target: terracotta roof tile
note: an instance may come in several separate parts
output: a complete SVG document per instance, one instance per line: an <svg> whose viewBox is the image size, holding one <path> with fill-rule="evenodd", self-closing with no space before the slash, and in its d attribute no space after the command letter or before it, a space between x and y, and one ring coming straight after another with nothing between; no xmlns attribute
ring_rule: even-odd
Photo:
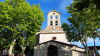
<svg viewBox="0 0 100 56"><path fill-rule="evenodd" d="M47 26L49 27L46 27L46 29L40 31L40 33L59 33L64 32L62 28L59 26L53 26L55 27L51 26Z"/></svg>

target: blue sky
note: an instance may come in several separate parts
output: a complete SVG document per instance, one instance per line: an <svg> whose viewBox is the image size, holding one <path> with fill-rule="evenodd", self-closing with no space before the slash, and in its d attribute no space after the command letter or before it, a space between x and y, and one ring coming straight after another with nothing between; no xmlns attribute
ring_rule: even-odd
<svg viewBox="0 0 100 56"><path fill-rule="evenodd" d="M42 10L44 13L45 20L44 21L42 25L42 28L40 29L44 29L47 25L46 26L47 22L47 13L53 10L56 10L61 13L61 22L63 23L64 22L68 22L66 20L70 14L67 13L66 6L69 6L72 2L74 0L27 0L27 3L28 1L31 5L34 4L40 4L40 6Z"/></svg>
<svg viewBox="0 0 100 56"><path fill-rule="evenodd" d="M28 3L30 3L30 5L36 4L40 4L40 7L44 14L45 19L43 23L42 24L41 30L42 29L44 29L46 27L47 23L47 13L53 10L56 10L61 13L61 22L64 23L64 22L69 23L66 19L71 15L68 13L67 14L66 6L70 6L70 4L74 1L72 0L27 0ZM89 46L93 46L93 39L88 38L90 39L88 39L88 44ZM100 40L96 39L96 45L99 46L100 46ZM73 44L77 44L77 45L82 47L82 44L78 42L74 42ZM0 2L4 1L5 0L0 0Z"/></svg>
<svg viewBox="0 0 100 56"><path fill-rule="evenodd" d="M69 19L67 18L71 15L68 13L67 14L66 6L70 6L73 1L74 0L33 0L35 1L31 0L27 0L27 3L28 1L31 5L34 4L40 4L40 6L42 10L44 13L45 20L44 21L42 24L42 28L40 29L44 29L46 27L47 23L47 13L53 10L56 10L61 13L61 22L64 23L64 22L69 23L66 19ZM89 46L93 46L93 39L88 38L90 39L88 39L88 44ZM79 42L72 42L72 44L76 44L81 47L83 47L81 43ZM96 45L99 46L100 46L100 43L99 45L100 41L100 40L96 39Z"/></svg>

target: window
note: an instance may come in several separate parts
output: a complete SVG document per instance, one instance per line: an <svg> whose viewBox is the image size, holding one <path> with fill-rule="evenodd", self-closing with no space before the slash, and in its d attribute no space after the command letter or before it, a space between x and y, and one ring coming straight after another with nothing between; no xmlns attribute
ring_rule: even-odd
<svg viewBox="0 0 100 56"><path fill-rule="evenodd" d="M53 24L53 22L51 20L50 23L51 27Z"/></svg>
<svg viewBox="0 0 100 56"><path fill-rule="evenodd" d="M58 16L56 14L55 18L58 19Z"/></svg>
<svg viewBox="0 0 100 56"><path fill-rule="evenodd" d="M53 16L50 16L51 19L53 19Z"/></svg>
<svg viewBox="0 0 100 56"><path fill-rule="evenodd" d="M52 40L56 40L56 37L53 37Z"/></svg>
<svg viewBox="0 0 100 56"><path fill-rule="evenodd" d="M57 22L56 20L55 25L58 25L58 21Z"/></svg>

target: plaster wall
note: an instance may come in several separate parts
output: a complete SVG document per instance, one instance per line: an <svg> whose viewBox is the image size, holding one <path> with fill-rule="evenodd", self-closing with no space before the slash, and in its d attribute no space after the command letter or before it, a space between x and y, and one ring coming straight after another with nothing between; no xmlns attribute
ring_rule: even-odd
<svg viewBox="0 0 100 56"><path fill-rule="evenodd" d="M85 56L85 54L80 52L74 51L72 51L72 56Z"/></svg>
<svg viewBox="0 0 100 56"><path fill-rule="evenodd" d="M71 49L74 50L78 50L84 52L86 50L75 46Z"/></svg>
<svg viewBox="0 0 100 56"><path fill-rule="evenodd" d="M47 42L48 41L52 40L53 37L56 37L56 41L63 42L64 43L68 43L68 40L66 38L66 34L40 34L39 39L39 43Z"/></svg>

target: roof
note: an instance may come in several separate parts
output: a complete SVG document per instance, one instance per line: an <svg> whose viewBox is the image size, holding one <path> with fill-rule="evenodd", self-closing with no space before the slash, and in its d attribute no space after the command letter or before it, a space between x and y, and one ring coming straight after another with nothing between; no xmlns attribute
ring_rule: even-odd
<svg viewBox="0 0 100 56"><path fill-rule="evenodd" d="M50 12L56 12L60 14L62 13L57 12L59 11L53 10L49 12L48 11L48 15Z"/></svg>
<svg viewBox="0 0 100 56"><path fill-rule="evenodd" d="M50 42L53 42L62 44L68 46L72 46L70 47L76 46L78 48L85 49L81 47L78 47L77 45L65 43L53 40L51 40L43 43L42 43L35 45L35 46L43 44Z"/></svg>
<svg viewBox="0 0 100 56"><path fill-rule="evenodd" d="M40 33L65 33L63 30L60 26L53 26L55 27L51 26L47 26L46 29L40 31Z"/></svg>
<svg viewBox="0 0 100 56"><path fill-rule="evenodd" d="M90 46L87 48L92 49L94 49L96 47L94 46ZM96 46L97 51L98 50L100 50L100 46Z"/></svg>
<svg viewBox="0 0 100 56"><path fill-rule="evenodd" d="M82 53L86 53L85 52L77 50L71 50L74 51Z"/></svg>

